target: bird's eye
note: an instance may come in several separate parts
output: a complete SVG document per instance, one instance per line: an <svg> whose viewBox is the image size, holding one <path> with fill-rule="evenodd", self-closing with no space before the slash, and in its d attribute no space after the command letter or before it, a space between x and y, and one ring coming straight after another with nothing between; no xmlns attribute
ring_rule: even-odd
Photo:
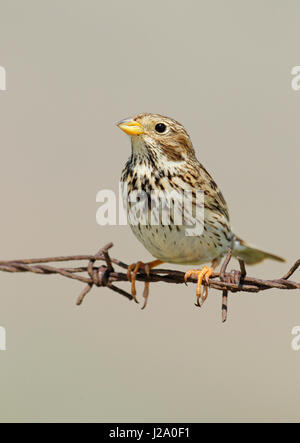
<svg viewBox="0 0 300 443"><path fill-rule="evenodd" d="M167 127L164 123L159 123L157 124L156 124L155 128L156 132L160 133L164 133L166 131Z"/></svg>

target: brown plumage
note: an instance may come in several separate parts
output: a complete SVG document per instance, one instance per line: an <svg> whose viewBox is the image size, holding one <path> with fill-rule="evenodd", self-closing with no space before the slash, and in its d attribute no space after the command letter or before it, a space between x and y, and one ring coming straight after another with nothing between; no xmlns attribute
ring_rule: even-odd
<svg viewBox="0 0 300 443"><path fill-rule="evenodd" d="M197 296L198 302L201 306L207 295L207 290L203 296L201 290L202 279L208 280L213 271L230 246L233 250L233 254L241 257L249 264L257 263L267 258L279 261L284 261L279 257L253 248L237 237L231 230L228 207L222 193L209 173L197 159L190 137L182 125L175 120L156 114L139 114L136 118L120 121L117 125L131 137L132 153L123 171L121 180L127 184L128 188L127 201L133 191L143 191L150 198L150 194L154 191L162 191L169 194L175 191L180 193L191 192L193 209L200 206L196 199L197 190L204 192L204 217L203 232L197 236L190 236L186 234L187 224L178 225L173 223L165 225L161 222L162 208L160 212L160 223L156 226L148 221L144 223L131 224L131 228L137 237L157 260L146 265L140 262L129 269L129 277L132 282L132 292L135 298L135 276L141 267L148 272L151 268L163 262L187 264L199 264L211 262L211 267L205 267L200 270L191 270L186 273L186 278L194 274L198 275ZM150 221L151 206L148 201L148 216ZM128 208L129 219L133 204L129 203Z"/></svg>

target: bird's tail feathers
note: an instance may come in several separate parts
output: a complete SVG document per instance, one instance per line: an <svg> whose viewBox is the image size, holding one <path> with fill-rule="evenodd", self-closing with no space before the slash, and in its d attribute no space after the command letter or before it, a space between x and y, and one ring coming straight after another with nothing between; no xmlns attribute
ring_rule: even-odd
<svg viewBox="0 0 300 443"><path fill-rule="evenodd" d="M233 250L232 252L233 256L242 258L245 262L245 263L250 265L262 262L265 259L269 259L281 262L285 262L285 259L278 256L258 249L249 245L241 239L235 235L233 246Z"/></svg>

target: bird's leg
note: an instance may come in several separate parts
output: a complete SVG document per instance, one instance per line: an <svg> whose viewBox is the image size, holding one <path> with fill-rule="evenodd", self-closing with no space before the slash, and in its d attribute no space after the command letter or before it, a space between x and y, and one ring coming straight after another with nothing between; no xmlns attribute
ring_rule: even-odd
<svg viewBox="0 0 300 443"><path fill-rule="evenodd" d="M147 263L144 263L140 261L136 263L134 263L128 266L127 277L128 279L131 283L131 293L136 303L138 303L138 301L136 297L136 285L135 285L137 273L141 270L145 272L148 277L150 274L151 269L163 263L163 262L159 260L155 260ZM144 293L143 294L145 301L143 306L142 308L143 310L146 306L149 294L149 282L145 281Z"/></svg>
<svg viewBox="0 0 300 443"><path fill-rule="evenodd" d="M195 269L188 270L185 274L184 279L185 283L189 277L193 276L197 276L197 285L196 292L197 300L196 305L200 307L202 306L207 297L208 293L208 282L210 277L214 272L215 269L218 264L218 260L214 259L210 267L206 266L199 270L193 270ZM206 285L204 290L204 294L202 295L201 291L201 287L203 279L204 278Z"/></svg>

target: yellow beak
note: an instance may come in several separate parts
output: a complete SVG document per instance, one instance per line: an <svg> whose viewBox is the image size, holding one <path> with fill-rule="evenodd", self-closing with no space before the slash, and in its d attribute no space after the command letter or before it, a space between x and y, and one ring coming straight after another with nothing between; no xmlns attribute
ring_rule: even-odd
<svg viewBox="0 0 300 443"><path fill-rule="evenodd" d="M117 126L127 134L131 136L139 135L144 133L144 129L142 125L136 121L132 119L126 119L117 123Z"/></svg>

